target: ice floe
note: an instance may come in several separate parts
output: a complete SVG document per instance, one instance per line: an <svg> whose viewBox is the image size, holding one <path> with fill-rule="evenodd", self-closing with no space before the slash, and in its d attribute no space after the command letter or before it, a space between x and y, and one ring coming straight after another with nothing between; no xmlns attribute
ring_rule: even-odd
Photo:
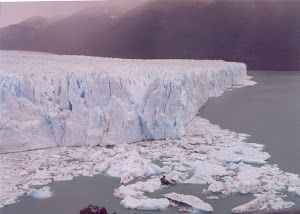
<svg viewBox="0 0 300 214"><path fill-rule="evenodd" d="M193 211L204 212L212 212L213 210L212 206L210 204L206 203L197 197L191 195L187 195L174 193L167 193L169 194L165 194L164 196L169 199L176 202L185 204L191 206Z"/></svg>
<svg viewBox="0 0 300 214"><path fill-rule="evenodd" d="M50 198L52 196L51 189L50 187L44 187L38 190L35 189L28 195L33 198L40 199Z"/></svg>
<svg viewBox="0 0 300 214"><path fill-rule="evenodd" d="M231 212L234 213L247 213L256 211L260 209L264 201L267 201L266 196L262 195L258 197L247 203L234 208L233 208Z"/></svg>
<svg viewBox="0 0 300 214"><path fill-rule="evenodd" d="M242 162L256 164L263 164L267 163L267 161L271 156L267 153L258 151L257 148L245 147L231 147L229 148L225 148L221 150L215 152L215 156L217 160L225 162Z"/></svg>
<svg viewBox="0 0 300 214"><path fill-rule="evenodd" d="M137 199L130 196L128 196L119 203L123 206L123 207L131 209L144 210L162 210L168 207L169 206L169 202L168 199L160 198L162 199L151 199L149 198Z"/></svg>
<svg viewBox="0 0 300 214"><path fill-rule="evenodd" d="M144 197L144 192L135 190L134 189L127 186L123 186L123 185L118 188L114 190L114 196L118 198L124 199L129 196L136 198L144 198L145 196Z"/></svg>
<svg viewBox="0 0 300 214"><path fill-rule="evenodd" d="M136 191L140 191L149 193L153 192L161 187L161 182L159 178L154 178L143 182L144 181L140 181L136 183L128 185L127 187Z"/></svg>

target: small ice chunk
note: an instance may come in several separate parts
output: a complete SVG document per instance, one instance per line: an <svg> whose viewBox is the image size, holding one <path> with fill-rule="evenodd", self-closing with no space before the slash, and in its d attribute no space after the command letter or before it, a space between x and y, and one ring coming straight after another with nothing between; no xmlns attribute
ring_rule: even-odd
<svg viewBox="0 0 300 214"><path fill-rule="evenodd" d="M45 187L44 187L38 190L34 189L29 195L30 197L38 199L43 199L50 198L52 195L51 190L50 192L51 188L47 186Z"/></svg>
<svg viewBox="0 0 300 214"><path fill-rule="evenodd" d="M159 199L153 199L147 198L141 199L137 199L130 196L128 196L120 202L120 206L121 205L126 208L132 209L143 210L162 210L168 207L169 205L170 204L168 199L163 199L165 198Z"/></svg>
<svg viewBox="0 0 300 214"><path fill-rule="evenodd" d="M212 212L213 210L212 206L210 204L206 203L197 197L196 196L180 194L176 193L172 192L174 193L170 193L163 195L167 198L174 201L186 204L192 207L193 207L194 210L198 210L200 212Z"/></svg>
<svg viewBox="0 0 300 214"><path fill-rule="evenodd" d="M113 157L114 159L110 161L109 168L106 174L115 177L120 177L125 174L129 173L135 177L138 177L143 175L144 174L143 165L147 162L145 159L141 158L139 154L135 151L126 155L129 155L125 158L123 155L119 154Z"/></svg>
<svg viewBox="0 0 300 214"><path fill-rule="evenodd" d="M264 202L266 201L266 196L262 195L261 195L247 203L234 208L230 211L233 213L246 213L253 212L259 210L263 203Z"/></svg>
<svg viewBox="0 0 300 214"><path fill-rule="evenodd" d="M123 186L123 185L113 191L115 192L113 193L115 197L119 198L124 199L129 196L136 198L140 198L144 197L143 195L144 193L140 191L137 191L133 189L126 186Z"/></svg>
<svg viewBox="0 0 300 214"><path fill-rule="evenodd" d="M293 187L300 186L300 179L298 175L296 174L290 173L286 173L288 176L288 185L289 187Z"/></svg>
<svg viewBox="0 0 300 214"><path fill-rule="evenodd" d="M54 177L54 181L66 181L73 180L73 176L71 175L64 175L66 176L63 175L59 175Z"/></svg>
<svg viewBox="0 0 300 214"><path fill-rule="evenodd" d="M179 166L175 166L174 169L178 171L185 172L187 170L185 166L181 165L177 165Z"/></svg>
<svg viewBox="0 0 300 214"><path fill-rule="evenodd" d="M238 169L240 167L239 164L237 164L232 162L227 165L227 169L232 170Z"/></svg>
<svg viewBox="0 0 300 214"><path fill-rule="evenodd" d="M135 179L130 173L126 173L128 174L124 174L121 176L121 180L120 183L123 184L129 183L131 181Z"/></svg>
<svg viewBox="0 0 300 214"><path fill-rule="evenodd" d="M201 154L206 154L210 149L210 147L208 146L201 146L200 148L196 149L197 152Z"/></svg>
<svg viewBox="0 0 300 214"><path fill-rule="evenodd" d="M160 178L162 185L173 185L176 183L172 180L171 176L166 176L168 175L164 176Z"/></svg>
<svg viewBox="0 0 300 214"><path fill-rule="evenodd" d="M215 193L220 192L225 188L225 187L224 183L220 181L216 181L209 185L208 190Z"/></svg>
<svg viewBox="0 0 300 214"><path fill-rule="evenodd" d="M290 192L295 192L299 197L300 195L300 187L291 187L287 190Z"/></svg>
<svg viewBox="0 0 300 214"><path fill-rule="evenodd" d="M217 199L221 198L218 196L207 196L206 198L210 200Z"/></svg>
<svg viewBox="0 0 300 214"><path fill-rule="evenodd" d="M239 183L238 188L239 192L243 194L259 192L261 187L261 184L259 180L247 180L243 181Z"/></svg>
<svg viewBox="0 0 300 214"><path fill-rule="evenodd" d="M94 170L97 172L102 172L108 169L109 165L107 161L103 161L105 162L102 162L98 164L95 165L93 169Z"/></svg>
<svg viewBox="0 0 300 214"><path fill-rule="evenodd" d="M213 139L209 136L207 134L206 139L207 144L211 145L213 143Z"/></svg>
<svg viewBox="0 0 300 214"><path fill-rule="evenodd" d="M149 176L160 175L162 173L167 173L173 170L172 169L172 168L168 166L166 166L162 167L162 168L155 164L150 164L150 166L149 164L145 170L145 176Z"/></svg>
<svg viewBox="0 0 300 214"><path fill-rule="evenodd" d="M188 143L182 143L182 145L181 143L182 147L188 150L192 150L196 148L192 145Z"/></svg>
<svg viewBox="0 0 300 214"><path fill-rule="evenodd" d="M262 148L266 145L255 143L249 143L247 144L255 148Z"/></svg>
<svg viewBox="0 0 300 214"><path fill-rule="evenodd" d="M175 171L173 171L169 173L164 175L166 179L170 181L170 182L181 183L182 181L182 179L185 175L183 173L173 170Z"/></svg>
<svg viewBox="0 0 300 214"><path fill-rule="evenodd" d="M253 167L248 167L250 168L243 169L239 172L237 178L241 181L252 180L260 178L262 174L259 168Z"/></svg>
<svg viewBox="0 0 300 214"><path fill-rule="evenodd" d="M38 170L36 174L34 175L33 179L39 180L43 180L50 179L53 177L50 172L49 172L45 170Z"/></svg>
<svg viewBox="0 0 300 214"><path fill-rule="evenodd" d="M186 162L185 164L188 166L192 168L196 168L195 173L195 174L200 175L217 175L221 176L229 174L228 173L226 170L226 168L218 164L206 162L207 161L196 161L192 162Z"/></svg>
<svg viewBox="0 0 300 214"><path fill-rule="evenodd" d="M95 159L101 157L102 153L103 153L102 150L98 150L96 151L92 154L90 156L91 159Z"/></svg>
<svg viewBox="0 0 300 214"><path fill-rule="evenodd" d="M268 153L259 151L260 150L256 148L240 147L230 147L226 148L223 148L218 151L214 154L217 160L224 162L244 162L254 164L263 164L267 163L266 160L267 160L271 157Z"/></svg>
<svg viewBox="0 0 300 214"><path fill-rule="evenodd" d="M195 183L202 184L211 183L215 181L212 177L214 175L222 176L228 174L225 167L222 166L217 164L211 163L204 161L195 161L193 162L187 162L186 165L196 169L194 175L188 180L184 182L187 183Z"/></svg>
<svg viewBox="0 0 300 214"><path fill-rule="evenodd" d="M198 153L193 153L189 156L192 158L200 160L206 160L207 159L207 155Z"/></svg>
<svg viewBox="0 0 300 214"><path fill-rule="evenodd" d="M141 191L150 193L156 191L154 190L158 190L161 186L161 182L159 178L153 178L155 179L150 179L144 182L140 181L136 183L128 185L127 187L136 191Z"/></svg>

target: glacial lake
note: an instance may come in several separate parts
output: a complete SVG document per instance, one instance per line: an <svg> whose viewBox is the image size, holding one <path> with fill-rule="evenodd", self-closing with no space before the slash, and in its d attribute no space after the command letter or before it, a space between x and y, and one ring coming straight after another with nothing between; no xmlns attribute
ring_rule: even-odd
<svg viewBox="0 0 300 214"><path fill-rule="evenodd" d="M213 123L218 125L222 128L244 133L252 135L247 142L256 142L266 145L264 151L269 152L273 157L268 161L273 164L278 164L280 168L287 172L300 173L300 72L253 71L248 72L258 84L257 85L225 92L221 97L211 98L207 104L200 110L198 116L208 119ZM97 175L93 177L77 177L70 181L53 182L49 185L54 193L52 197L48 199L38 200L24 196L20 198L20 202L0 209L0 214L77 214L82 209L90 204L107 207L109 213L117 212L117 214L132 214L136 213L149 214L160 214L158 213L171 214L180 213L177 208L170 207L162 212L127 210L119 205L120 199L113 197L113 190L119 186L120 179L101 175ZM228 214L232 208L249 201L255 197L248 195L235 195L226 199L212 200L204 198L210 194L201 192L208 185L186 185L178 184L168 189L159 190L149 195L150 197L159 198L165 193L174 191L174 192L194 195L199 197L213 206L214 210L213 214ZM296 203L290 210L300 210L300 197L294 197L290 199ZM265 211L255 213L269 213Z"/></svg>

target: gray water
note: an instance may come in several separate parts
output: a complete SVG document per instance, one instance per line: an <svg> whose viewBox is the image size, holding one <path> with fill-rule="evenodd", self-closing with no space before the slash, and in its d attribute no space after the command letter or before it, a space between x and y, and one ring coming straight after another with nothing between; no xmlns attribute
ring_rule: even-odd
<svg viewBox="0 0 300 214"><path fill-rule="evenodd" d="M272 156L270 163L276 163L285 171L300 173L300 115L299 111L300 107L300 72L254 71L250 73L258 83L258 85L225 92L223 96L216 98L212 98L199 112L199 116L209 119L213 123L237 132L242 132L252 135L248 142L255 142L265 144L265 151L269 152ZM82 209L90 204L106 207L110 213L117 212L117 214L132 214L136 213L149 214L172 214L181 213L176 208L170 207L165 210L160 212L127 210L119 205L120 199L113 197L113 190L119 186L120 179L109 177L102 175L97 175L93 177L77 177L70 181L54 182L49 185L54 192L53 197L41 200L34 199L24 196L20 198L20 202L0 209L0 214L77 214ZM160 197L165 193L174 191L178 193L196 195L213 206L214 210L213 214L228 214L232 208L249 201L254 197L250 195L240 195L238 194L226 199L212 200L205 199L205 197L212 194L203 194L202 191L208 185L182 185L178 184L170 188L157 191L148 196L156 199ZM291 198L297 205L289 210L300 209L300 197L296 198Z"/></svg>
<svg viewBox="0 0 300 214"><path fill-rule="evenodd" d="M200 110L198 115L209 120L214 124L218 124L222 128L226 128L238 132L246 133L252 135L247 142L256 142L266 145L265 150L271 154L270 162L278 164L282 170L299 174L300 172L300 72L250 71L249 75L254 77L254 79L258 84L254 86L237 89L225 93L220 97L210 99L208 103Z"/></svg>

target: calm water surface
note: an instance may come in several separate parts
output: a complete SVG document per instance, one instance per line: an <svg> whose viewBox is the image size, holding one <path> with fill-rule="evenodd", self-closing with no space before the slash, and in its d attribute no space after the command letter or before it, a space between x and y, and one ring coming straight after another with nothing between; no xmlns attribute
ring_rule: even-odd
<svg viewBox="0 0 300 214"><path fill-rule="evenodd" d="M300 72L251 71L250 75L254 76L254 80L258 82L258 85L234 90L226 93L222 96L217 98L212 98L199 112L199 116L209 119L213 123L237 132L242 132L252 135L248 142L258 142L266 145L265 150L272 155L270 162L278 164L283 170L296 173L300 173L300 78ZM157 214L161 213L170 214L182 213L175 208L171 207L161 212L128 210L123 208L119 205L120 199L113 197L113 190L119 186L120 179L99 175L92 177L78 177L71 181L54 182L49 185L55 193L52 198L41 200L32 199L25 196L20 198L20 202L0 209L0 214L78 214L79 210L90 204L104 206L108 209L109 213L116 212L119 214L131 214L135 213L150 214ZM148 197L159 198L162 194L173 191L178 193L191 194L199 197L213 206L214 210L213 214L227 214L234 207L247 202L255 197L248 195L236 195L227 199L213 200L204 199L205 197L212 194L205 194L201 191L208 185L176 185L170 189L158 190ZM291 199L298 204L291 209L300 209L300 197Z"/></svg>
<svg viewBox="0 0 300 214"><path fill-rule="evenodd" d="M248 142L256 142L266 145L265 150L271 154L270 162L278 164L284 171L296 173L300 173L300 72L250 71L249 73L258 84L254 86L237 89L233 91L224 93L222 97L213 98L200 110L198 115L209 120L214 124L218 124L222 128L226 128L238 132L246 133L252 135Z"/></svg>

